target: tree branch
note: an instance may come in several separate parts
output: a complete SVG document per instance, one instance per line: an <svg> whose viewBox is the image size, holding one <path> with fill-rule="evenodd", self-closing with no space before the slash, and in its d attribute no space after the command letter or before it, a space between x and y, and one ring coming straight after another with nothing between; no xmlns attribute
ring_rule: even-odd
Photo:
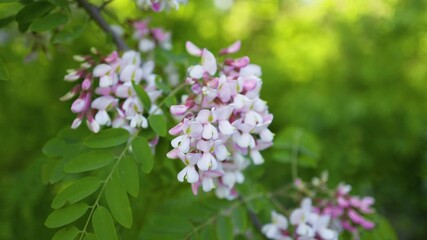
<svg viewBox="0 0 427 240"><path fill-rule="evenodd" d="M97 24L101 29L112 37L119 50L123 51L129 49L124 40L113 31L110 26L102 16L100 10L94 5L90 3L86 0L76 0L77 2L88 14Z"/></svg>

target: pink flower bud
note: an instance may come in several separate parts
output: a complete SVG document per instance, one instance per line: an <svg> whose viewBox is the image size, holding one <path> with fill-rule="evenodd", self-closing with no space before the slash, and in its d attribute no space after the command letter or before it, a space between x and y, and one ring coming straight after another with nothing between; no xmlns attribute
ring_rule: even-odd
<svg viewBox="0 0 427 240"><path fill-rule="evenodd" d="M233 44L228 47L224 49L221 49L219 54L221 55L230 54L234 53L240 50L241 45L241 41L240 40L233 43Z"/></svg>

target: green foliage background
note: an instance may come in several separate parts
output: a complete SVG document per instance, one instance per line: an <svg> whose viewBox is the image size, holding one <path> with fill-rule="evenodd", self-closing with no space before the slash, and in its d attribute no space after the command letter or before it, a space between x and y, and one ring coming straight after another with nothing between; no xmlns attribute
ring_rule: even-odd
<svg viewBox="0 0 427 240"><path fill-rule="evenodd" d="M311 164L316 168L300 168L299 175L306 180L324 170L329 170L332 185L344 181L353 185L353 193L375 196L377 211L389 219L401 239L423 239L427 234L424 224L427 211L427 112L425 106L427 96L427 1L369 0L349 1L329 0L251 1L237 0L230 10L215 9L212 1L193 1L179 10L163 14L147 14L139 12L130 1L115 0L109 8L116 11L120 20L151 16L152 26L161 26L173 32L174 52L181 53L186 39L215 51L239 38L243 44L240 54L248 55L252 61L262 66L264 84L261 97L267 100L275 118L271 128L276 134L292 127L303 129L316 140L319 150L319 160ZM24 61L34 48L50 38L28 33L24 37L17 32L15 23L0 31L0 55L10 73L11 82L0 82L0 207L0 239L47 239L53 232L42 225L51 210L50 203L57 189L43 185L40 179L40 170L44 160L41 147L61 129L71 123L73 116L69 110L70 104L57 101L71 86L62 80L66 69L74 67L72 55L86 53L92 45L104 51L110 51L113 47L109 39L80 13L72 16L73 21L65 27L84 26L82 34L73 42L46 46L45 51L37 50L33 61ZM147 219L155 212L157 202L175 192L189 193L190 187L183 184L163 182L164 175L154 175L143 181L141 197L132 203L140 215L134 215L136 225L129 234L141 237ZM265 152L266 163L255 174L261 183L271 190L291 181L291 165L273 160L274 150ZM18 11L22 5L13 3L0 4L0 14L2 18ZM161 179L161 189L152 182ZM168 143L164 141L161 146L165 150Z"/></svg>

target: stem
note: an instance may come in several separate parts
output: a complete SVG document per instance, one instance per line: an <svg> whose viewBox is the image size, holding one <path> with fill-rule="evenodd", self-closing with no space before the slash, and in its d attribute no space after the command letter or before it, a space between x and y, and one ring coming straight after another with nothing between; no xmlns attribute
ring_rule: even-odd
<svg viewBox="0 0 427 240"><path fill-rule="evenodd" d="M95 210L99 205L99 202L103 192L104 192L106 186L109 181L114 173L115 170L120 162L127 152L133 140L139 133L139 131L138 131L133 135L132 135L127 144L119 156L118 159L112 168L109 174L103 183L103 185L94 203L91 208L91 210L88 217L84 227L81 233L79 240L82 240L86 234L87 233L87 229L89 225L90 221Z"/></svg>
<svg viewBox="0 0 427 240"><path fill-rule="evenodd" d="M297 171L298 159L299 144L300 140L302 134L299 131L294 137L292 145L292 155L291 159L292 163L292 178L294 182L298 177Z"/></svg>
<svg viewBox="0 0 427 240"><path fill-rule="evenodd" d="M127 50L129 49L124 40L113 31L110 26L102 16L101 14L101 10L97 7L86 0L76 0L77 2L97 24L101 29L112 37L118 49L122 51Z"/></svg>
<svg viewBox="0 0 427 240"><path fill-rule="evenodd" d="M180 90L187 85L184 83L183 83L178 86L165 97L162 101L157 104L157 108L149 115L153 115L158 112L157 111L161 109L161 108L168 98L174 95Z"/></svg>

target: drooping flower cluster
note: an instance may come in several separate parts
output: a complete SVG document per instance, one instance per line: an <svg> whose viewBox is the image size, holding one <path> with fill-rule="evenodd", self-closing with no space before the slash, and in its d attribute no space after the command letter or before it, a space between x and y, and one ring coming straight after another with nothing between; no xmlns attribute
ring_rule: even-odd
<svg viewBox="0 0 427 240"><path fill-rule="evenodd" d="M285 216L272 211L272 222L263 226L262 231L268 239L281 240L301 239L308 240L310 239L315 240L334 240L338 239L338 233L330 228L331 216L317 213L312 206L311 198L304 198L301 203L301 207L293 210L290 216L290 223L293 227L288 229L288 222Z"/></svg>
<svg viewBox="0 0 427 240"><path fill-rule="evenodd" d="M80 56L75 56L75 60L81 62L80 68L68 70L68 74L64 77L65 81L73 82L77 83L73 89L61 98L62 101L69 100L79 95L77 99L72 103L71 109L77 116L72 125L72 129L79 127L85 117L89 129L94 132L98 132L102 126L117 128L123 128L133 133L137 128L148 128L147 118L143 115L157 109L155 102L157 98L161 95L161 91L156 89L155 81L155 76L152 72L154 68L154 61L148 61L143 63L139 53L134 51L127 51L120 57L117 52L113 52L106 57L100 57L98 52L94 49L94 55ZM133 84L142 85L150 98L152 104L150 109L145 109L134 89Z"/></svg>
<svg viewBox="0 0 427 240"><path fill-rule="evenodd" d="M146 10L150 9L156 12L158 12L166 9L178 9L180 4L184 4L187 3L187 0L136 0L137 6L142 9Z"/></svg>
<svg viewBox="0 0 427 240"><path fill-rule="evenodd" d="M265 161L259 152L272 145L273 134L268 128L274 117L269 113L265 100L260 99L259 95L262 84L260 67L250 63L249 58L245 57L236 59L226 58L219 69L214 55L206 49L201 49L187 41L186 48L190 54L201 58L200 64L189 67L186 84L191 87L191 94L184 99L183 104L172 106L170 110L173 115L182 121L168 132L176 137L172 142L173 150L168 153L168 158L179 159L187 166L178 174L178 180L191 183L194 194L198 193L198 189L201 185L204 192L216 188L216 195L220 198L232 199L236 197L235 184L244 182L242 171L250 164L249 158L256 164L261 164ZM237 52L240 48L240 41L221 51L221 55Z"/></svg>

